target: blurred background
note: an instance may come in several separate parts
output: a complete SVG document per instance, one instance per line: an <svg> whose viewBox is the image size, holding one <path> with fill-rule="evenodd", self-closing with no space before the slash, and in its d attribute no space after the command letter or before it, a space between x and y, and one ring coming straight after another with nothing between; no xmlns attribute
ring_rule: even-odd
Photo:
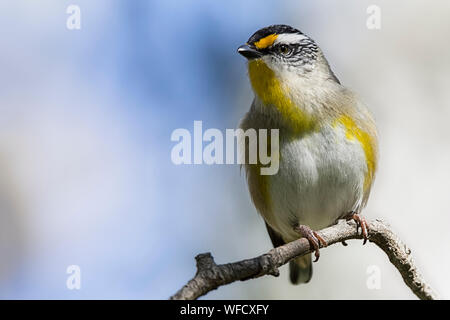
<svg viewBox="0 0 450 320"><path fill-rule="evenodd" d="M450 1L363 1L359 0L279 1L174 1L8 0L0 3L0 299L104 299L167 299L195 274L195 254L211 251L219 264L260 255L271 248L269 237L249 198L244 177L237 165L174 165L171 161L171 133L178 128L193 130L193 120L203 120L203 128L234 129L249 107L253 96L247 79L244 59L235 52L258 28L277 23L290 24L308 34L320 45L341 82L358 93L373 111L379 127L381 160L376 181L365 215L369 218L385 218L409 246L423 275L442 297L450 299L450 232L450 204L448 200L450 188L450 41ZM267 277L228 285L206 295L211 299L415 299L397 271L375 245L350 240L348 248L337 244L325 250L315 265L312 282L301 286L289 285L287 267L283 267L279 278ZM366 27L367 9L373 3L381 8L381 30L370 30ZM81 8L81 30L68 30L66 8L73 3ZM81 269L81 290L69 290L66 286L68 265L78 265ZM367 283L372 265L380 271L380 289L369 289Z"/></svg>

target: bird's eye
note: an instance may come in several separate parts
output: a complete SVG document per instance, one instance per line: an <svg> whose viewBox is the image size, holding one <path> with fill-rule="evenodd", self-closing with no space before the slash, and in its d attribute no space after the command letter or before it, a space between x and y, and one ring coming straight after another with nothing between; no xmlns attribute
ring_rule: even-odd
<svg viewBox="0 0 450 320"><path fill-rule="evenodd" d="M278 52L281 54L286 56L290 54L291 52L291 48L287 45L286 45L283 44L278 47Z"/></svg>

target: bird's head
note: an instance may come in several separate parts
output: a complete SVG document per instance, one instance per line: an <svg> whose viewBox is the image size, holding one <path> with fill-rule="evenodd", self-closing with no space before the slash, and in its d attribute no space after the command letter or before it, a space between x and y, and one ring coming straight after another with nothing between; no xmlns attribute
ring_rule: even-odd
<svg viewBox="0 0 450 320"><path fill-rule="evenodd" d="M340 89L339 82L331 70L321 50L312 39L298 30L287 25L273 25L259 30L250 37L247 43L238 48L238 52L248 59L248 74L255 94L264 106L274 106L285 121L295 122L295 126L305 128L312 127L313 119L315 115L321 112L321 105L319 101L328 99L330 90Z"/></svg>
<svg viewBox="0 0 450 320"><path fill-rule="evenodd" d="M299 75L304 80L331 80L338 83L337 79L334 75L329 66L327 61L315 41L297 29L287 25L273 25L261 29L254 33L245 44L239 47L237 51L249 60L249 75L253 84L255 77L260 78L270 75L270 71L275 73L276 77L282 82L294 79L299 79Z"/></svg>
<svg viewBox="0 0 450 320"><path fill-rule="evenodd" d="M238 52L250 61L260 59L270 68L275 71L282 71L286 70L298 73L307 73L313 70L316 65L320 53L320 49L313 40L298 30L286 25L274 25L260 29L252 35L246 43L238 48Z"/></svg>

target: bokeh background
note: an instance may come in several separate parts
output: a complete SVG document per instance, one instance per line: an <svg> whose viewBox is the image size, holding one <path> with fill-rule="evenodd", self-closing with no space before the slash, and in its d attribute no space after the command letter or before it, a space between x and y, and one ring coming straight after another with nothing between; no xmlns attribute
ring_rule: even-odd
<svg viewBox="0 0 450 320"><path fill-rule="evenodd" d="M450 1L364 1L358 0L324 1L206 1L44 0L40 1L11 0L0 3L0 298L124 299L165 299L178 290L195 272L194 255L210 250L219 264L259 255L272 247L262 221L249 200L244 177L237 165L176 166L171 162L170 153L175 143L169 139L175 128L193 129L193 120L202 120L204 128L235 129L252 101L251 89L246 76L245 61L235 50L257 29L275 23L291 24L314 38L322 48L340 81L360 94L373 111L379 127L381 143L381 160L377 178L365 216L386 219L410 247L421 272L442 297L450 299L450 234L448 230L450 222L450 124ZM350 241L348 247L336 245L326 249L314 267L314 276L309 284L295 287L289 284L286 266L279 278L266 277L223 287L205 296L212 299L318 299L410 299L414 297L383 253L371 243L363 247L360 241ZM72 3L81 8L81 30L68 30L66 9ZM368 30L366 8L372 4L381 7L381 30ZM68 290L66 268L74 264L81 267L81 290ZM381 289L372 291L366 285L369 266L378 266L381 276Z"/></svg>

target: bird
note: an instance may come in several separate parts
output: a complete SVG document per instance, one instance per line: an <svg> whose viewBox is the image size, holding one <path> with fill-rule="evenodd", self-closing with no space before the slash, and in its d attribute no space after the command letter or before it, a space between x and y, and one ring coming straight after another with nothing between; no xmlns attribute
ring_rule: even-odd
<svg viewBox="0 0 450 320"><path fill-rule="evenodd" d="M289 264L289 277L292 284L308 283L312 276L312 252L316 262L320 256L320 249L328 244L317 231L337 223L339 219L355 220L357 231L361 230L364 245L368 237L368 223L360 213L366 206L376 173L378 160L378 133L373 115L357 95L341 83L332 70L323 52L314 40L299 30L288 25L279 24L262 28L253 34L244 45L239 46L237 52L247 59L248 77L255 96L250 108L241 121L239 127L243 130L278 129L278 173L271 175L262 175L260 168L264 166L261 162L244 164L247 184L252 202L263 219L274 248L300 238L307 238L311 247L311 253L291 260Z"/></svg>

